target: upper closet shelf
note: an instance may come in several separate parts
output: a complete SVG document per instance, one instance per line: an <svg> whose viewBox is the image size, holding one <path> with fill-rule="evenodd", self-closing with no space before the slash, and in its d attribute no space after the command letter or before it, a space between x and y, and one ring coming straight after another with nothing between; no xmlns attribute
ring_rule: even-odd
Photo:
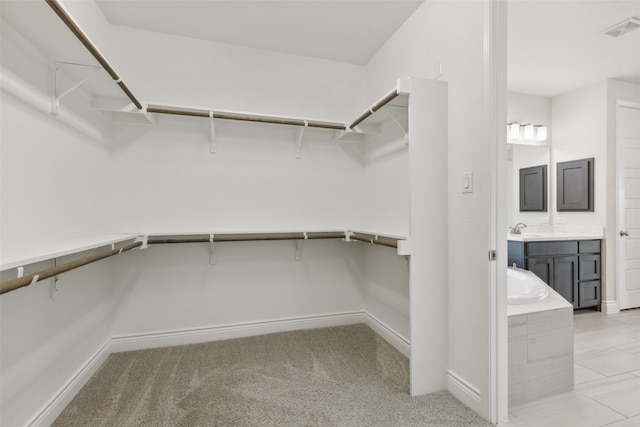
<svg viewBox="0 0 640 427"><path fill-rule="evenodd" d="M80 237L72 239L67 239L55 242L48 245L38 245L37 250L27 250L22 253L17 254L7 257L3 256L0 266L0 271L3 271L57 258L107 246L120 244L138 239L138 235L134 234L106 234L100 235Z"/></svg>
<svg viewBox="0 0 640 427"><path fill-rule="evenodd" d="M155 104L150 104L146 110L149 113L166 114L207 118L244 121L275 124L319 128L335 130L344 130L346 126L342 123L289 117L282 117L250 113L235 112L210 109L183 107L168 106Z"/></svg>
<svg viewBox="0 0 640 427"><path fill-rule="evenodd" d="M363 140L366 135L380 133L385 124L391 122L407 135L408 121L407 114L410 79L399 79L396 88L364 112L350 124L336 122L248 113L234 112L205 108L191 108L143 103L138 100L103 54L58 0L46 0L46 2L84 47L93 58L118 86L127 99L95 96L93 107L114 121L131 124L154 124L153 114L168 114L208 118L212 119L211 130L211 152L215 154L214 119L237 120L264 123L298 126L302 128L298 137L299 157L303 130L308 127L332 130L337 132L336 139L347 140Z"/></svg>
<svg viewBox="0 0 640 427"><path fill-rule="evenodd" d="M315 231L263 231L203 232L170 232L150 233L146 235L148 244L191 243L239 242L244 241L303 240L332 239L340 239L348 242L353 241L360 241L399 249L397 255L409 255L408 238L395 235L351 230L327 230Z"/></svg>
<svg viewBox="0 0 640 427"><path fill-rule="evenodd" d="M95 96L91 104L93 108L101 113L110 120L117 123L141 125L155 125L155 117L147 112L145 109L139 110L133 103L126 99L111 97L103 97Z"/></svg>

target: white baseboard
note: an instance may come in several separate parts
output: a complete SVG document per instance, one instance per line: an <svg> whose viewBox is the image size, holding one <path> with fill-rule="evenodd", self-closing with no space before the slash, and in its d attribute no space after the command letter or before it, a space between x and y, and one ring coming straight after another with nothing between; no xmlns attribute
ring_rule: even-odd
<svg viewBox="0 0 640 427"><path fill-rule="evenodd" d="M99 349L42 408L27 424L29 427L50 426L64 409L98 369L106 360L111 353L198 343L297 330L365 323L394 347L408 357L410 347L408 341L378 319L363 311L348 312L280 319L219 326L118 336L112 338Z"/></svg>
<svg viewBox="0 0 640 427"><path fill-rule="evenodd" d="M366 323L364 312L360 311L348 312L280 319L210 327L157 332L127 335L113 337L111 341L111 353L163 347L192 344L259 335L297 330L337 326L361 323Z"/></svg>
<svg viewBox="0 0 640 427"><path fill-rule="evenodd" d="M616 314L620 312L620 310L617 301L613 300L614 301L602 301L601 304L601 309L602 313L607 314Z"/></svg>
<svg viewBox="0 0 640 427"><path fill-rule="evenodd" d="M364 312L365 322L368 326L384 339L391 345L408 358L410 357L410 345L409 341L384 323L367 312Z"/></svg>
<svg viewBox="0 0 640 427"><path fill-rule="evenodd" d="M447 379L447 389L459 400L477 413L482 413L481 402L481 395L480 391L457 375L454 373L448 370Z"/></svg>
<svg viewBox="0 0 640 427"><path fill-rule="evenodd" d="M110 348L110 339L104 345L77 370L68 382L62 387L58 391L26 425L35 427L40 426L47 427L51 425L65 408L82 388L97 371L106 360L111 353Z"/></svg>

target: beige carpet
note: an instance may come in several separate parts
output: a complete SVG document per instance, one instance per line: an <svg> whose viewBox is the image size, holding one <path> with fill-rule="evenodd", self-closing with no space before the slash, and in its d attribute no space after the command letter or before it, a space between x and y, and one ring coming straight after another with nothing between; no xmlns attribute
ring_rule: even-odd
<svg viewBox="0 0 640 427"><path fill-rule="evenodd" d="M192 345L113 354L74 399L55 422L55 426L485 426L490 425L446 391L417 398L408 396L408 360L365 325L347 326L290 332Z"/></svg>

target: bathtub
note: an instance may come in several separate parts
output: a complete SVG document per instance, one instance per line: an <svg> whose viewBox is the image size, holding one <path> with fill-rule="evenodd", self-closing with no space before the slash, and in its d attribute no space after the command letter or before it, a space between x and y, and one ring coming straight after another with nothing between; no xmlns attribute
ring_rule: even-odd
<svg viewBox="0 0 640 427"><path fill-rule="evenodd" d="M548 297L549 293L549 289L548 285L531 271L510 267L507 270L507 300L509 305L524 304L528 304L540 301Z"/></svg>
<svg viewBox="0 0 640 427"><path fill-rule="evenodd" d="M508 317L508 359L509 363L508 384L509 405L515 406L574 390L573 305L566 300L531 271L508 267L507 271L508 303L507 309Z"/></svg>

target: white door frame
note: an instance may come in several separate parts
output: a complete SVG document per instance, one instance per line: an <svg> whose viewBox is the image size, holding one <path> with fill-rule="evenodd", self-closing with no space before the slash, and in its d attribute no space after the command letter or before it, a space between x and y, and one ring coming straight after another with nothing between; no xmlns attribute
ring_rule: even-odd
<svg viewBox="0 0 640 427"><path fill-rule="evenodd" d="M620 303L622 291L622 284L621 275L624 274L624 261L621 256L624 239L620 238L619 231L622 230L623 217L623 211L621 208L621 203L624 198L620 190L623 178L622 161L621 163L622 153L621 140L618 131L618 112L621 107L637 109L640 110L640 103L622 100L616 100L615 119L616 127L615 132L616 156L615 163L616 167L615 214L615 226L614 235L616 239L615 249L616 251L615 255L616 259L615 264L616 298L618 307L621 308Z"/></svg>
<svg viewBox="0 0 640 427"><path fill-rule="evenodd" d="M487 258L486 279L489 286L485 302L487 323L489 334L486 338L488 352L487 383L483 389L488 391L487 410L491 423L502 424L508 420L508 333L506 276L507 256L507 225L506 180L507 164L505 132L507 113L507 2L502 0L484 0L483 79L483 170L485 174L489 195L483 198L483 211L486 215L487 251L495 251L495 261Z"/></svg>

